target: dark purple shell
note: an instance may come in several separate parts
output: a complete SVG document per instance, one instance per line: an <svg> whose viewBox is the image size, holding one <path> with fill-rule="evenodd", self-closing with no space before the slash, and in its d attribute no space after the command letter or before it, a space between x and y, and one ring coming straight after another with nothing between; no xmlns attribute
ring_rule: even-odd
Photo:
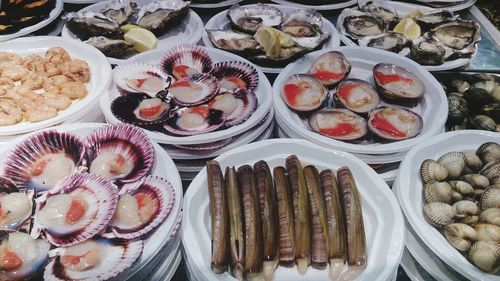
<svg viewBox="0 0 500 281"><path fill-rule="evenodd" d="M148 120L137 117L136 111L143 100L152 98L145 94L129 94L125 95L119 96L112 101L111 106L111 111L116 118L125 123L127 123L142 127L145 127L165 123L168 118L168 114L169 108L161 115L157 119ZM169 107L168 103L165 105Z"/></svg>
<svg viewBox="0 0 500 281"><path fill-rule="evenodd" d="M224 115L222 111L213 109L210 109L205 105L195 107L187 108L181 108L175 111L164 126L165 130L174 135L183 136L188 136L202 134L214 131L220 128L224 125L225 121ZM192 127L188 128L182 125L182 118L188 118L188 113L192 113L200 115L203 119L203 123L199 123L196 127ZM200 112L199 108L203 109L205 116L203 116Z"/></svg>
<svg viewBox="0 0 500 281"><path fill-rule="evenodd" d="M185 45L180 45L169 50L162 59L161 66L162 69L166 74L174 76L177 79L181 79L185 78L191 75L186 75L186 77L179 77L174 74L174 67L184 65L197 69L198 73L209 73L212 71L213 67L212 59L211 58L204 48L193 44L183 44Z"/></svg>
<svg viewBox="0 0 500 281"><path fill-rule="evenodd" d="M7 193L18 192L19 190L19 189L15 183L13 181L6 177L0 176L0 193Z"/></svg>
<svg viewBox="0 0 500 281"><path fill-rule="evenodd" d="M339 140L350 141L359 139L365 136L368 131L366 121L365 119L349 110L345 109L323 109L313 113L309 118L308 123L311 128L318 133L327 137ZM330 126L335 125L334 128Z"/></svg>
<svg viewBox="0 0 500 281"><path fill-rule="evenodd" d="M213 98L209 104L209 108L214 108L215 102L219 99L225 96L234 97L237 103L236 108L234 111L227 115L225 113L225 126L228 127L234 126L242 123L248 119L257 108L258 102L257 98L254 92L250 90L240 90L234 93L227 93L219 95ZM224 110L221 108L215 108L215 109Z"/></svg>
<svg viewBox="0 0 500 281"><path fill-rule="evenodd" d="M385 106L372 110L369 115L368 127L371 131L381 138L389 140L401 140L414 137L421 132L423 125L423 120L419 115L403 107L395 106ZM383 124L391 124L393 128L398 130L390 130ZM383 120L382 122L376 119ZM376 125L381 124L383 125Z"/></svg>
<svg viewBox="0 0 500 281"><path fill-rule="evenodd" d="M245 82L246 86L245 89L251 90L255 90L257 87L259 79L257 70L251 65L247 63L239 61L229 61L227 62L222 62L214 64L214 69L212 73L217 79L221 80L225 78L234 77L240 79ZM224 91L234 92L235 89L226 89L219 83L221 92Z"/></svg>
<svg viewBox="0 0 500 281"><path fill-rule="evenodd" d="M172 97L172 101L176 104L180 106L193 106L202 104L208 101L218 93L219 87L217 79L213 76L208 74L195 74L183 80L178 80L170 85L169 91L169 95ZM182 86L183 81L187 81L202 88L201 92L197 95L193 97L187 98L187 95L185 93L179 94L173 89L178 87L177 85L181 84Z"/></svg>
<svg viewBox="0 0 500 281"><path fill-rule="evenodd" d="M351 65L345 56L341 52L335 51L331 51L323 54L316 59L309 70L309 74L314 77L321 81L325 86L331 86L336 84L347 77L351 70Z"/></svg>
<svg viewBox="0 0 500 281"><path fill-rule="evenodd" d="M385 63L379 63L372 68L375 84L379 93L388 99L413 100L421 98L425 94L426 89L423 83L416 75L402 67L396 65ZM400 79L393 79L398 77Z"/></svg>
<svg viewBox="0 0 500 281"><path fill-rule="evenodd" d="M186 145L173 145L174 147L182 149L196 152L199 151L199 152L215 150L215 149L219 149L229 144L234 139L231 137L218 141L200 144Z"/></svg>

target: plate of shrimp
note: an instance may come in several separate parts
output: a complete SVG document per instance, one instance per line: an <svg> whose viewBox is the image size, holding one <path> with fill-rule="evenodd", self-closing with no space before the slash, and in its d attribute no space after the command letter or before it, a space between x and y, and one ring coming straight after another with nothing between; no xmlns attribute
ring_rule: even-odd
<svg viewBox="0 0 500 281"><path fill-rule="evenodd" d="M96 49L84 43L74 40L49 36L19 38L8 42L0 43L0 136L26 133L62 123L70 117L76 115L96 103L101 95L106 90L111 78L111 68L105 56Z"/></svg>

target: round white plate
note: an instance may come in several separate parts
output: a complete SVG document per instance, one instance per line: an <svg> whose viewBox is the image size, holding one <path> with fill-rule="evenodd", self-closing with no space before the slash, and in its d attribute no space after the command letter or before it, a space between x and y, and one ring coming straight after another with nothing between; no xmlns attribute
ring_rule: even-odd
<svg viewBox="0 0 500 281"><path fill-rule="evenodd" d="M206 23L202 38L204 45L210 47L214 47L205 29L229 29L230 25L229 19L227 17L227 9L215 15ZM322 20L322 28L324 32L330 33L330 37L323 45L321 49L335 48L340 46L340 38L337 30L334 25L330 21L323 17ZM268 73L280 73L284 68L272 67L262 67L257 65L263 72ZM296 7L285 6L281 5L265 4L274 6L278 8L285 13L292 10L297 9ZM242 7L249 7L256 6L256 4L249 5L245 5Z"/></svg>
<svg viewBox="0 0 500 281"><path fill-rule="evenodd" d="M84 111L98 100L111 81L111 68L105 56L99 51L93 47L78 41L59 37L47 36L18 38L7 42L0 43L0 51L8 51L16 53L24 57L30 54L38 54L43 55L50 47L61 47L67 50L72 59L80 59L87 62L91 72L91 76L90 80L87 84L88 93L83 99L75 101L66 109L62 111L55 117L37 123L24 122L14 125L0 127L0 136L19 134L30 132L58 124Z"/></svg>
<svg viewBox="0 0 500 281"><path fill-rule="evenodd" d="M303 8L308 9L306 8L325 11L328 10L335 10L342 9L347 7L352 6L357 4L357 0L336 1L332 1L336 3L329 4L317 5L309 5L293 2L295 1L281 0L270 0L278 4Z"/></svg>
<svg viewBox="0 0 500 281"><path fill-rule="evenodd" d="M196 44L200 39L203 33L203 23L200 17L193 10L189 10L189 13L185 19L179 24L160 37L158 37L158 45L156 50L163 50L171 48L174 46L185 43ZM105 1L103 2L99 2L84 8L79 11L90 11L99 12L105 9L109 5L111 1ZM80 40L64 24L61 34L62 37L75 39L76 40ZM121 59L108 57L109 62L112 64L117 64L124 63L127 59ZM149 0L138 0L134 2L140 7L150 2ZM132 58L138 55L138 54L131 56Z"/></svg>
<svg viewBox="0 0 500 281"><path fill-rule="evenodd" d="M227 129L212 132L200 135L188 136L184 137L180 136L174 136L152 131L146 131L153 140L160 143L185 145L190 144L198 144L217 141L232 137L245 132L259 123L268 113L271 109L272 105L272 98L270 94L272 90L271 84L262 71L257 68L259 80L258 86L255 92L258 99L258 105L257 109L248 120L241 124ZM101 108L108 122L113 123L121 123L112 113L110 109L111 102L120 94L115 90L110 90L108 93L103 95L100 101ZM236 55L218 49L203 47L212 58L213 63L224 61L242 61L251 64L249 61ZM141 62L155 64L159 63L168 49L152 51L138 55L129 60L129 62Z"/></svg>
<svg viewBox="0 0 500 281"><path fill-rule="evenodd" d="M219 2L213 3L208 3L211 1L207 1L207 3L198 2L194 1L191 1L190 6L190 7L197 8L202 8L213 9L220 8L224 7L231 6L240 2L244 0L224 0Z"/></svg>
<svg viewBox="0 0 500 281"><path fill-rule="evenodd" d="M44 20L39 22L39 23L26 27L14 33L5 35L0 35L0 42L2 42L13 39L18 37L23 36L36 31L46 26L59 17L63 9L63 1L61 0L56 0L55 6L53 10L49 13L49 17Z"/></svg>
<svg viewBox="0 0 500 281"><path fill-rule="evenodd" d="M381 1L380 6L390 8L394 10L401 16L403 16L414 11L418 9L422 10L424 12L429 12L435 10L440 10L426 6L403 2L391 1ZM471 58L461 58L449 61L445 61L442 65L421 65L426 69L430 71L439 71L455 69L463 66L467 64L471 61ZM347 36L339 32L340 39L345 45L350 46L359 46L354 42ZM337 27L342 26L343 24L343 18L339 16L337 19ZM477 53L477 46L476 48L476 52L473 56Z"/></svg>
<svg viewBox="0 0 500 281"><path fill-rule="evenodd" d="M316 58L326 51L321 50L308 54L301 59L287 66L277 77L273 86L273 98L277 119L282 121L298 135L315 143L328 147L359 154L387 154L408 151L411 147L424 140L441 132L447 119L448 105L445 93L438 81L426 70L416 62L393 53L373 48L353 47L341 47L336 50L341 51L353 66L348 78L356 78L367 81L372 81L372 67L378 63L392 63L408 70L418 77L426 87L426 93L421 101L414 107L410 109L420 115L423 120L423 127L421 133L413 138L400 141L384 143L365 143L355 144L332 139L312 131L307 124L307 120L303 120L285 104L281 96L281 89L287 79L292 75L298 73L306 73Z"/></svg>
<svg viewBox="0 0 500 281"><path fill-rule="evenodd" d="M327 168L336 169L342 166L348 166L354 175L361 198L367 246L367 267L357 280L387 280L392 279L400 261L403 250L404 221L394 196L380 177L370 168L360 160L347 153L327 149L303 140L283 139L273 139L254 143L237 148L216 158L223 170L228 166L239 167L246 164L252 165L259 160L265 160L271 168L285 163L285 158L291 154L297 155L303 164L314 164L320 171ZM210 252L211 254L209 204L206 168L203 168L188 188L184 198L183 210L182 239L185 251L186 258L197 272L201 280L234 280L229 273L215 274L210 268ZM275 273L274 281L285 280L289 281L300 280L328 280L328 270L321 271L309 268L304 276L300 276L294 268L278 267Z"/></svg>
<svg viewBox="0 0 500 281"><path fill-rule="evenodd" d="M467 0L465 1L456 1L448 6L438 7L435 8L431 7L427 7L433 9L447 10L453 12L461 11L467 9L475 4L477 0ZM396 0L392 0L392 2L399 2ZM433 2L427 2L430 4Z"/></svg>
<svg viewBox="0 0 500 281"><path fill-rule="evenodd" d="M435 159L448 152L454 151L475 150L483 143L489 141L500 142L500 133L496 133L476 130L463 130L459 131L448 132L428 139L422 142L409 151L400 167L400 174L396 181L397 197L408 221L415 232L430 249L442 260L460 274L471 280L478 280L485 281L500 280L500 276L492 275L481 270L473 265L457 250L452 247L442 233L427 222L423 214L422 183L419 173L421 163L426 159Z"/></svg>

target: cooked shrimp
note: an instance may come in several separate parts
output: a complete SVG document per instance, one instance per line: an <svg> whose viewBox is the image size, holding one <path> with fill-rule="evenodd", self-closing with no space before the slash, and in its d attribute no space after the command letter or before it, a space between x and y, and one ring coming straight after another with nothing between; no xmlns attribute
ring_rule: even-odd
<svg viewBox="0 0 500 281"><path fill-rule="evenodd" d="M58 94L47 93L43 95L44 97L44 104L53 107L58 110L63 110L67 108L71 105L71 99L68 97L64 95Z"/></svg>
<svg viewBox="0 0 500 281"><path fill-rule="evenodd" d="M11 65L13 66L3 69L3 70L0 77L9 78L13 80L16 81L22 80L21 79L29 74L29 70L24 67L21 65Z"/></svg>
<svg viewBox="0 0 500 281"><path fill-rule="evenodd" d="M76 59L73 60L60 65L59 67L62 73L63 74L67 76L69 78L75 81L79 81L84 83L89 81L90 79L90 70L88 64L84 61Z"/></svg>
<svg viewBox="0 0 500 281"><path fill-rule="evenodd" d="M0 62L12 62L16 64L21 64L22 60L22 58L20 55L10 52L0 52Z"/></svg>
<svg viewBox="0 0 500 281"><path fill-rule="evenodd" d="M43 57L42 57L39 55L35 54L31 54L23 58L21 64L22 65L28 69L31 70L33 70L33 65L43 61Z"/></svg>
<svg viewBox="0 0 500 281"><path fill-rule="evenodd" d="M59 64L71 61L71 59L69 55L66 50L60 47L53 47L48 50L45 55L45 60L51 63L58 64Z"/></svg>
<svg viewBox="0 0 500 281"><path fill-rule="evenodd" d="M70 98L71 99L76 99L83 98L87 94L87 90L85 85L80 82L70 81L62 84L60 88L60 93Z"/></svg>
<svg viewBox="0 0 500 281"><path fill-rule="evenodd" d="M35 73L30 73L30 74L26 76L21 79L21 83L22 85L34 90L42 88L43 82L44 84L45 77L39 75L33 74Z"/></svg>
<svg viewBox="0 0 500 281"><path fill-rule="evenodd" d="M5 91L12 89L15 85L13 80L9 78L0 78L0 90Z"/></svg>
<svg viewBox="0 0 500 281"><path fill-rule="evenodd" d="M29 95L33 93L31 89L25 86L21 85L17 85L12 88L7 90L5 95L10 98L12 98L14 99L20 96L25 96Z"/></svg>
<svg viewBox="0 0 500 281"><path fill-rule="evenodd" d="M43 104L38 104L38 106L34 108L30 109L25 112L27 121L32 122L38 122L46 120L56 116L57 115L57 111L54 107L41 103Z"/></svg>
<svg viewBox="0 0 500 281"><path fill-rule="evenodd" d="M44 100L42 96L38 94L34 93L30 94L32 95L25 95L16 97L15 101L16 101L18 107L24 111L27 111L35 109L44 103Z"/></svg>
<svg viewBox="0 0 500 281"><path fill-rule="evenodd" d="M0 100L0 126L4 126L13 125L18 123L22 121L23 117L23 114L21 110L16 106L15 102L12 101L7 99L4 99Z"/></svg>

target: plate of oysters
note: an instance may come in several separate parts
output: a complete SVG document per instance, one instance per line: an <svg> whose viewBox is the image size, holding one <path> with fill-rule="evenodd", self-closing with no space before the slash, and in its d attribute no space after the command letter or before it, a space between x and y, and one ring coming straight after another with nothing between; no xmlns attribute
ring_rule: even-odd
<svg viewBox="0 0 500 281"><path fill-rule="evenodd" d="M312 9L325 11L342 9L356 4L357 0L332 1L328 0L272 0L272 2L282 5L290 5L295 7L304 8L312 8Z"/></svg>
<svg viewBox="0 0 500 281"><path fill-rule="evenodd" d="M450 132L428 139L412 149L402 163L397 183L397 196L403 211L415 232L429 248L446 264L469 280L500 280L499 271L500 233L499 219L500 214L500 146L498 133L478 130L467 130Z"/></svg>
<svg viewBox="0 0 500 281"><path fill-rule="evenodd" d="M2 156L1 197L3 218L0 233L2 259L7 260L0 269L0 280L42 279L47 280L122 280L131 279L158 254L173 235L178 226L182 197L182 187L179 175L172 160L160 146L152 142L140 128L128 124L110 125L81 123L57 127L32 134L9 144L0 152Z"/></svg>
<svg viewBox="0 0 500 281"><path fill-rule="evenodd" d="M423 6L391 1L359 1L356 8L344 9L338 18L337 23L342 42L349 46L355 45L372 47L389 51L411 58L431 71L437 71L453 69L467 64L476 52L476 46L480 38L480 26L475 22L463 19L449 11L438 10Z"/></svg>
<svg viewBox="0 0 500 281"><path fill-rule="evenodd" d="M339 47L340 43L338 33L333 24L324 18L315 9L304 9L278 5L260 3L241 6L236 4L226 11L221 12L211 18L205 26L205 32L202 38L204 45L228 51L239 55L254 63L267 73L278 73L289 63L294 61L309 52L319 49Z"/></svg>
<svg viewBox="0 0 500 281"><path fill-rule="evenodd" d="M184 43L196 43L201 39L203 24L199 16L193 11L189 9L190 1L185 2L181 0L166 0L149 1L145 0L129 1L110 0L97 3L87 7L77 12L66 14L66 22L61 33L62 37L78 39L95 47L104 53L112 64L123 63L126 59L143 52L153 49L163 49Z"/></svg>

